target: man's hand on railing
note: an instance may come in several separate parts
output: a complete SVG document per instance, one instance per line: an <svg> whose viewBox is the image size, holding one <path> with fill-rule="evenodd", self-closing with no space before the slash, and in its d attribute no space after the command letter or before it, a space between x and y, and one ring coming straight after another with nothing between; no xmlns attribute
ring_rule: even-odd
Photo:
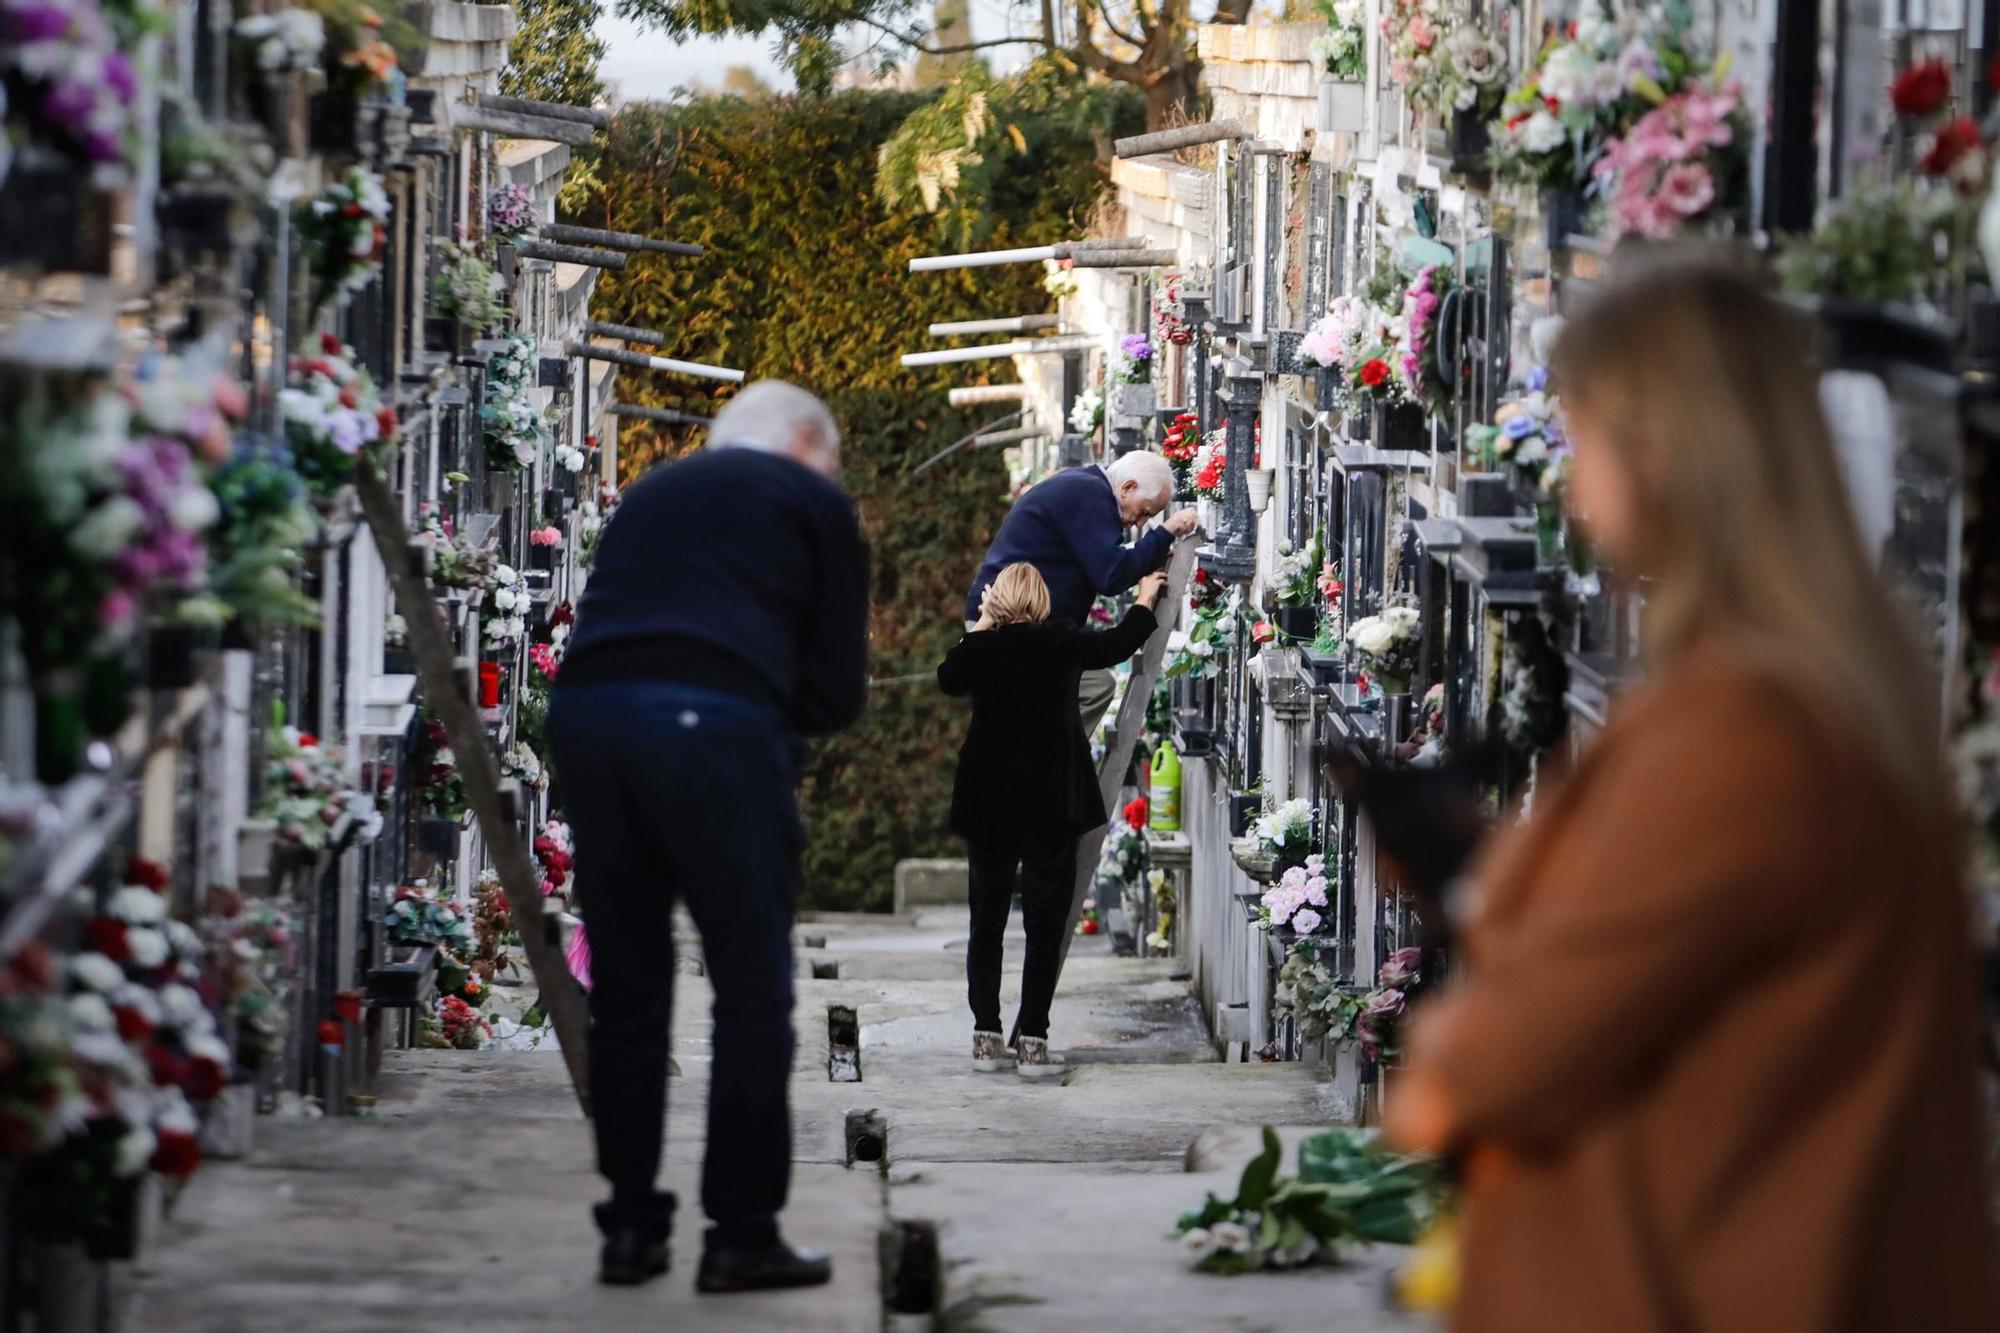
<svg viewBox="0 0 2000 1333"><path fill-rule="evenodd" d="M1191 508L1177 512L1165 519L1163 525L1167 531L1177 538L1184 537L1195 531L1198 524L1197 512Z"/></svg>

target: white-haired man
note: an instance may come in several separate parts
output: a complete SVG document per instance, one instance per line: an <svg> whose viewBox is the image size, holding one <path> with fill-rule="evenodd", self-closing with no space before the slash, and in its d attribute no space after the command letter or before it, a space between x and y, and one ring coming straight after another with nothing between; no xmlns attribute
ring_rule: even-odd
<svg viewBox="0 0 2000 1333"><path fill-rule="evenodd" d="M1117 458L1107 467L1092 465L1064 470L1042 481L1017 500L993 540L966 599L964 619L969 624L979 619L981 596L1005 566L1021 561L1035 566L1049 588L1051 621L1082 625L1097 597L1123 591L1166 564L1175 540L1195 530L1196 517L1192 510L1177 513L1127 546L1125 532L1158 516L1172 500L1174 483L1171 465L1159 454L1137 450ZM1079 683L1079 707L1087 734L1095 730L1114 694L1115 678L1110 671L1087 670Z"/></svg>
<svg viewBox="0 0 2000 1333"><path fill-rule="evenodd" d="M706 451L654 471L627 490L615 521L607 527L552 700L549 725L576 845L577 877L592 953L590 1081L599 1170L611 1184L612 1200L598 1207L604 1282L634 1284L666 1271L675 1198L656 1189L664 1126L675 902L685 902L700 933L716 1018L701 1203L711 1223L696 1284L704 1293L813 1285L831 1277L827 1258L790 1249L778 1232L791 1164L788 1083L793 1052L791 927L804 835L795 800L803 740L853 723L867 696L867 560L851 502L838 484L839 431L825 405L804 390L768 380L747 387L715 419Z"/></svg>

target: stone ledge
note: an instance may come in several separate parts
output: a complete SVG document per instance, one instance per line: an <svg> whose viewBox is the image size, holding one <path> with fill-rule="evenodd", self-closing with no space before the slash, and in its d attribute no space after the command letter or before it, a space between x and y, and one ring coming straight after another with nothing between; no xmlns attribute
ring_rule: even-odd
<svg viewBox="0 0 2000 1333"><path fill-rule="evenodd" d="M897 862L894 871L894 911L900 916L913 907L969 903L969 864L963 859L907 859Z"/></svg>

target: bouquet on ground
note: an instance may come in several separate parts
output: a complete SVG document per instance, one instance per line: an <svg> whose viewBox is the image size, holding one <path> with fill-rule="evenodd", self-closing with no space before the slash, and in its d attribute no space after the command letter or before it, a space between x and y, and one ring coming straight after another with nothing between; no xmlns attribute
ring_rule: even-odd
<svg viewBox="0 0 2000 1333"><path fill-rule="evenodd" d="M294 225L307 258L312 285L312 305L316 311L331 301L366 287L380 272L386 244L386 224L390 215L390 201L380 176L365 166L350 166L319 198L301 204L295 211Z"/></svg>
<svg viewBox="0 0 2000 1333"><path fill-rule="evenodd" d="M1389 607L1379 614L1361 619L1349 627L1347 636L1364 668L1384 694L1398 695L1407 693L1416 670L1421 626L1419 612L1412 607Z"/></svg>
<svg viewBox="0 0 2000 1333"><path fill-rule="evenodd" d="M398 425L393 408L382 403L372 377L358 363L357 353L330 334L322 334L317 356L292 358L290 366L292 385L280 393L280 409L292 455L301 477L315 498L330 499L351 480L356 461L368 447L395 435Z"/></svg>
<svg viewBox="0 0 2000 1333"><path fill-rule="evenodd" d="M1436 1212L1443 1187L1437 1167L1426 1159L1396 1158L1375 1147L1371 1136L1351 1130L1319 1135L1301 1147L1301 1173L1325 1178L1309 1180L1281 1176L1282 1146L1274 1129L1264 1127L1262 1152L1243 1169L1234 1198L1222 1200L1210 1192L1202 1205L1180 1215L1175 1234L1193 1266L1209 1273L1236 1275L1264 1268L1296 1268L1335 1257L1341 1246L1375 1242L1409 1244L1422 1234Z"/></svg>
<svg viewBox="0 0 2000 1333"><path fill-rule="evenodd" d="M1301 936L1313 935L1325 923L1328 901L1329 883L1325 873L1325 857L1315 852L1306 857L1303 864L1287 868L1276 883L1264 892L1260 901L1261 923L1267 927L1289 927Z"/></svg>
<svg viewBox="0 0 2000 1333"><path fill-rule="evenodd" d="M1257 821L1253 832L1260 852L1273 856L1276 871L1282 872L1298 867L1309 867L1316 858L1313 833L1313 812L1310 803L1302 798L1294 798L1263 814ZM1322 857L1318 862L1323 870Z"/></svg>
<svg viewBox="0 0 2000 1333"><path fill-rule="evenodd" d="M434 1030L426 1030L425 1044L433 1048L465 1050L479 1050L492 1035L492 1027L481 1018L477 1010L457 996L445 995L439 999Z"/></svg>
<svg viewBox="0 0 2000 1333"><path fill-rule="evenodd" d="M1312 40L1308 55L1332 79L1347 82L1360 82L1366 75L1366 54L1365 5L1362 0L1315 0L1315 8L1327 22L1328 31Z"/></svg>

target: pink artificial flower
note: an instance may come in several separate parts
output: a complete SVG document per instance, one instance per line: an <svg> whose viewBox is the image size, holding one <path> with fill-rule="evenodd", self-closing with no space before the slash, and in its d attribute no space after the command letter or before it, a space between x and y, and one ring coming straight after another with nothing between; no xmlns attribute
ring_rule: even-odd
<svg viewBox="0 0 2000 1333"><path fill-rule="evenodd" d="M1669 168L1659 180L1658 197L1681 218L1697 216L1711 206L1716 196L1714 181L1707 167L1699 162L1684 162Z"/></svg>
<svg viewBox="0 0 2000 1333"><path fill-rule="evenodd" d="M1412 16L1406 33L1413 48L1422 51L1428 51L1436 42L1436 31L1422 14Z"/></svg>
<svg viewBox="0 0 2000 1333"><path fill-rule="evenodd" d="M129 593L121 589L115 589L105 595L100 604L98 614L99 622L108 629L118 630L129 624L135 613L135 601Z"/></svg>

